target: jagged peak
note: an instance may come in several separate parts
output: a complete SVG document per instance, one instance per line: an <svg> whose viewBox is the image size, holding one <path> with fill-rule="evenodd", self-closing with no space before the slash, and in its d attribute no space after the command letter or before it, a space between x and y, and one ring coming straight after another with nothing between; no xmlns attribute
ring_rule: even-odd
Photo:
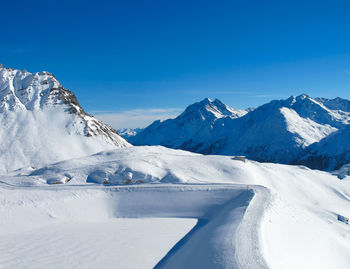
<svg viewBox="0 0 350 269"><path fill-rule="evenodd" d="M304 93L301 94L296 97L298 99L305 99L310 98L309 95L308 95Z"/></svg>
<svg viewBox="0 0 350 269"><path fill-rule="evenodd" d="M55 77L54 75L46 71L31 73L25 70L21 70L6 68L1 70L0 75L0 112L15 110L35 110L50 106L67 105L69 106L68 110L71 112L82 111L78 103L74 94L67 89L63 88L59 81Z"/></svg>
<svg viewBox="0 0 350 269"><path fill-rule="evenodd" d="M249 111L243 110L237 110L230 107L226 105L217 98L213 100L209 98L205 98L198 102L189 105L181 115L179 115L179 118L198 117L202 118L203 120L207 118L211 118L215 120L215 119L225 117L227 116L235 118L245 115Z"/></svg>
<svg viewBox="0 0 350 269"><path fill-rule="evenodd" d="M220 99L215 98L214 101L212 101L213 104L218 105L226 106L224 103L219 100Z"/></svg>
<svg viewBox="0 0 350 269"><path fill-rule="evenodd" d="M311 99L311 98L308 94L302 93L303 94L295 95L291 95L288 99L287 97L286 101L294 101L294 102L298 100Z"/></svg>
<svg viewBox="0 0 350 269"><path fill-rule="evenodd" d="M209 98L205 98L201 101L193 104L189 106L203 107L202 108L214 107L218 107L227 108L227 106L218 99L216 98L213 100Z"/></svg>
<svg viewBox="0 0 350 269"><path fill-rule="evenodd" d="M75 116L69 116L72 120L72 125L76 125L83 126L83 130L78 132L88 137L93 136L103 136L109 143L117 145L119 144L128 145L128 143L119 137L116 131L109 126L97 120L92 116L86 113L80 105L74 93L69 90L64 88L58 81L53 74L46 71L32 73L14 69L5 68L0 71L0 112L5 114L13 112L24 111L40 112L55 109L60 109L63 113L72 114Z"/></svg>
<svg viewBox="0 0 350 269"><path fill-rule="evenodd" d="M210 103L214 101L212 99L207 97L208 98L205 98L201 101L204 102L209 102Z"/></svg>
<svg viewBox="0 0 350 269"><path fill-rule="evenodd" d="M320 102L317 100L312 98L305 93L295 96L293 95L286 99L277 100L273 100L270 102L261 106L256 109L256 113L267 113L268 110L273 111L278 111L284 107L295 110L299 114L309 118L313 118L318 115L313 113L315 109L320 112L320 111L324 111L325 113L330 114L330 110Z"/></svg>

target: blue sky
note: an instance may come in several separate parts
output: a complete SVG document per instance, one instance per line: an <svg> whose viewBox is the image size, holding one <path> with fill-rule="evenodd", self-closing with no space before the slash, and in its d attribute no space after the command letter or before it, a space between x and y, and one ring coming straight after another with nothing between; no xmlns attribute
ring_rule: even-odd
<svg viewBox="0 0 350 269"><path fill-rule="evenodd" d="M2 0L1 8L0 60L5 66L28 70L32 72L47 70L54 74L65 87L73 91L84 108L89 112L106 118L115 127L133 127L142 126L157 118L173 117L189 104L207 97L216 98L235 108L255 107L271 100L306 93L312 96L350 98L350 1L163 1L103 1L14 1Z"/></svg>

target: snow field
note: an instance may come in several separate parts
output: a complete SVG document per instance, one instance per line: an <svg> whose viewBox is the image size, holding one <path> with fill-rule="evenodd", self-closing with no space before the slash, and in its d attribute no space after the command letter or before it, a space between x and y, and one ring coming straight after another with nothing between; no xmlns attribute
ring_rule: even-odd
<svg viewBox="0 0 350 269"><path fill-rule="evenodd" d="M176 268L184 263L205 268L204 263L216 268L262 268L266 267L279 269L290 268L333 268L348 269L350 253L349 238L350 226L337 220L338 215L350 217L350 177L345 174L341 181L336 174L313 170L300 166L293 166L249 161L245 163L228 156L208 156L160 147L133 147L103 152L87 157L69 160L50 165L37 170L25 169L16 171L0 178L2 188L1 197L0 216L7 216L0 221L0 230L7 231L50 225L55 219L70 221L102 219L125 218L173 218L198 219L198 224L161 258L157 267ZM107 178L111 186L86 182L89 176L97 172L103 178ZM72 179L62 186L47 185L47 180L53 177L61 178L66 175ZM124 184L124 173L133 173L133 186L113 186L113 184ZM150 184L135 184L137 180L142 180ZM26 224L21 224L25 218Z"/></svg>
<svg viewBox="0 0 350 269"><path fill-rule="evenodd" d="M116 218L108 220L98 221L55 221L49 225L23 232L1 235L0 246L0 268L10 268L102 268L142 268L152 268L196 223L196 219L174 218L159 218L131 219Z"/></svg>
<svg viewBox="0 0 350 269"><path fill-rule="evenodd" d="M40 267L61 268L75 268L78 264L80 268L94 268L101 263L106 268L113 268L117 265L123 268L153 268L156 264L158 268L180 268L184 266L207 268L214 266L229 268L245 268L237 264L235 257L235 233L254 194L254 187L248 188L239 186L181 185L162 185L158 186L110 187L104 188L93 186L88 187L68 186L63 189L59 186L50 188L37 187L19 188L4 186L0 189L2 206L0 214L4 217L0 223L0 268L36 268ZM187 234L194 227L193 231Z"/></svg>

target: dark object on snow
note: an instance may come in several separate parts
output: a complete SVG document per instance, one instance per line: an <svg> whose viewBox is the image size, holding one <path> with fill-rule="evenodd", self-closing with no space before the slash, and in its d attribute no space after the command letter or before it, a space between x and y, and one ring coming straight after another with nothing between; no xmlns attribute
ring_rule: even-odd
<svg viewBox="0 0 350 269"><path fill-rule="evenodd" d="M247 160L245 156L235 156L231 159L236 160L238 160L244 162L248 161Z"/></svg>
<svg viewBox="0 0 350 269"><path fill-rule="evenodd" d="M345 217L341 215L338 215L337 217L338 221L345 222L343 223L349 224L349 218Z"/></svg>

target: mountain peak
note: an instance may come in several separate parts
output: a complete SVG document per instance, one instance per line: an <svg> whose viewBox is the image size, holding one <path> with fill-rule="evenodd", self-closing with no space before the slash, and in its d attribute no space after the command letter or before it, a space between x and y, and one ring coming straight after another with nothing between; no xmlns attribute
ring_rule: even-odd
<svg viewBox="0 0 350 269"><path fill-rule="evenodd" d="M350 101L341 99L314 99L305 93L297 96L292 96L286 99L272 101L255 109L246 111L235 117L235 111L217 99L213 101L208 98L189 106L179 117L156 124L150 125L130 140L137 145L161 145L175 148L179 148L201 153L210 154L245 155L254 160L263 161L288 163L297 157L300 152L311 144L318 142L332 133L350 124L350 105Z"/></svg>
<svg viewBox="0 0 350 269"><path fill-rule="evenodd" d="M58 161L67 157L71 158L117 147L125 147L129 145L114 129L86 113L80 105L75 95L69 90L64 88L52 74L46 71L34 73L8 68L0 68L0 125L2 126L0 152L5 152L0 158L0 168L13 169L29 165L37 166L50 161ZM14 146L12 141L17 141Z"/></svg>
<svg viewBox="0 0 350 269"><path fill-rule="evenodd" d="M308 95L304 93L301 94L295 98L299 99L303 99L310 98L309 95Z"/></svg>
<svg viewBox="0 0 350 269"><path fill-rule="evenodd" d="M246 111L233 109L223 103L218 99L212 100L208 98L202 99L202 101L189 105L181 115L179 116L180 118L199 117L203 119L216 119L228 116L235 118L242 116L247 113Z"/></svg>
<svg viewBox="0 0 350 269"><path fill-rule="evenodd" d="M295 95L291 95L290 97L285 100L286 101L292 103L294 103L300 100L311 99L310 96L304 93L301 94L296 96ZM282 101L284 101L283 99Z"/></svg>
<svg viewBox="0 0 350 269"><path fill-rule="evenodd" d="M203 100L198 103L206 104L214 102L209 98L204 98Z"/></svg>

